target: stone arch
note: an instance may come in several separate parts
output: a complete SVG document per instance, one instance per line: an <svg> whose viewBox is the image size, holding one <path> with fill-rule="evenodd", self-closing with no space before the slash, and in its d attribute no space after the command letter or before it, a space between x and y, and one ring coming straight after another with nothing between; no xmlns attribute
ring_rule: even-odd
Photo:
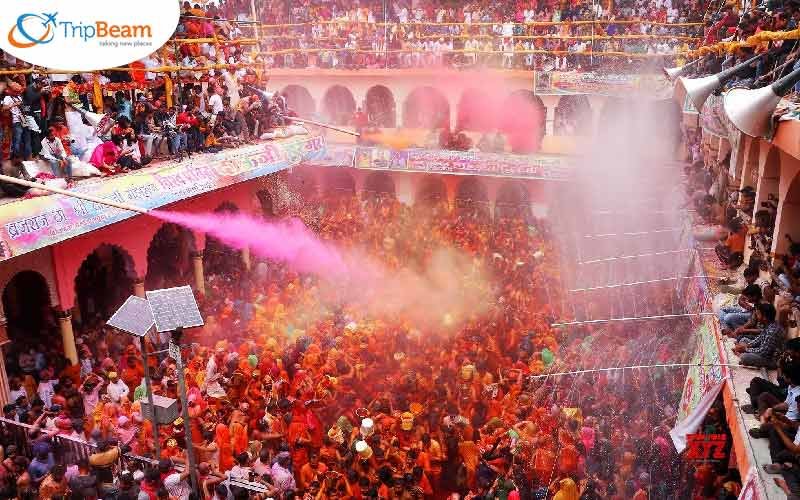
<svg viewBox="0 0 800 500"><path fill-rule="evenodd" d="M348 88L340 85L332 85L326 92L323 98L322 111L325 118L328 122L334 125L344 126L349 124L356 109L357 105L352 93Z"/></svg>
<svg viewBox="0 0 800 500"><path fill-rule="evenodd" d="M442 128L449 128L450 120L450 106L446 98L442 92L435 88L430 86L415 88L408 96L404 104L403 115L403 126L409 128L433 129Z"/></svg>
<svg viewBox="0 0 800 500"><path fill-rule="evenodd" d="M458 102L456 125L456 130L462 130L486 132L491 131L497 128L497 107L493 94L484 91L476 88L468 88L462 93Z"/></svg>
<svg viewBox="0 0 800 500"><path fill-rule="evenodd" d="M394 128L397 126L396 107L396 101L393 94L390 89L382 85L376 85L367 90L365 101L365 111L371 123L378 127L385 128Z"/></svg>
<svg viewBox="0 0 800 500"><path fill-rule="evenodd" d="M585 95L565 95L560 98L554 114L554 135L581 136L590 136L592 133L593 114L588 97Z"/></svg>
<svg viewBox="0 0 800 500"><path fill-rule="evenodd" d="M484 181L476 176L465 176L458 184L456 190L456 208L461 211L475 212L481 215L489 215L489 198L488 189Z"/></svg>
<svg viewBox="0 0 800 500"><path fill-rule="evenodd" d="M314 99L306 87L294 84L290 84L285 87L282 92L285 97L288 108L292 109L301 117L312 117L316 112L316 104Z"/></svg>
<svg viewBox="0 0 800 500"><path fill-rule="evenodd" d="M9 280L2 292L2 303L7 323L8 338L13 342L42 341L43 335L55 329L55 321L53 313L49 284L46 279L41 273L31 270L25 270L17 273Z"/></svg>
<svg viewBox="0 0 800 500"><path fill-rule="evenodd" d="M137 279L134 260L128 251L117 245L103 243L94 249L84 260L80 266L74 284L77 304L79 308L82 322L87 325L96 322L105 323L111 316L133 292L133 283Z"/></svg>
<svg viewBox="0 0 800 500"><path fill-rule="evenodd" d="M517 90L509 95L501 106L501 116L499 128L506 136L513 153L531 153L539 150L545 134L546 109L543 101L530 90Z"/></svg>
<svg viewBox="0 0 800 500"><path fill-rule="evenodd" d="M192 255L196 250L196 241L192 231L174 223L165 223L154 234L147 251L147 273L144 280L145 288L151 290L185 285L193 283L193 270Z"/></svg>
<svg viewBox="0 0 800 500"><path fill-rule="evenodd" d="M495 217L501 218L514 217L528 218L531 214L530 194L527 188L523 182L518 180L510 180L502 183L497 192L495 203Z"/></svg>
<svg viewBox="0 0 800 500"><path fill-rule="evenodd" d="M204 271L207 276L218 275L223 275L228 277L235 278L244 270L244 266L241 251L228 246L213 236L207 235L205 248L203 252L203 265ZM240 211L239 207L235 204L229 201L225 201L218 206L214 211L216 213L223 213L234 214Z"/></svg>
<svg viewBox="0 0 800 500"><path fill-rule="evenodd" d="M354 177L348 170L340 168L327 168L324 174L324 185L323 190L329 194L333 194L352 197L356 191L356 185Z"/></svg>
<svg viewBox="0 0 800 500"><path fill-rule="evenodd" d="M446 185L442 177L437 175L426 175L421 183L415 196L415 203L426 205L433 205L447 200L447 190Z"/></svg>
<svg viewBox="0 0 800 500"><path fill-rule="evenodd" d="M389 173L381 171L373 171L365 178L363 191L364 197L396 197L396 190L394 181Z"/></svg>
<svg viewBox="0 0 800 500"><path fill-rule="evenodd" d="M782 201L779 206L779 212L775 230L773 232L773 249L777 255L786 254L789 250L789 243L783 235L789 235L794 242L800 242L800 172L792 180Z"/></svg>

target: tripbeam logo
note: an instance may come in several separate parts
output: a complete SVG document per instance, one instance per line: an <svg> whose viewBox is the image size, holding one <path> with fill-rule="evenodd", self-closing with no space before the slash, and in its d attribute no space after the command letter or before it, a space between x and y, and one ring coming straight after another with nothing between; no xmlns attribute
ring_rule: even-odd
<svg viewBox="0 0 800 500"><path fill-rule="evenodd" d="M14 47L22 49L50 43L54 38L56 33L57 25L56 19L57 13L47 14L48 13L37 14L27 13L19 16L16 22L10 30L8 34L8 42Z"/></svg>
<svg viewBox="0 0 800 500"><path fill-rule="evenodd" d="M13 22L0 27L0 48L14 56L35 65L59 70L80 71L90 71L125 65L145 57L161 48L172 36L178 23L180 4L178 0L136 0L136 10L132 12L119 8L118 3L105 0L17 0L12 2L4 2L3 18Z"/></svg>

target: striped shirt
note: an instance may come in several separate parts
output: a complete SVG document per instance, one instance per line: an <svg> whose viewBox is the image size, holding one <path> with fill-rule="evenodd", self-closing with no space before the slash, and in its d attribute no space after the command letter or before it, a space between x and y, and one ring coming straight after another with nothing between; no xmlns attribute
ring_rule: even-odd
<svg viewBox="0 0 800 500"><path fill-rule="evenodd" d="M767 358L774 358L783 340L783 331L780 325L776 322L772 322L763 329L761 333L754 339L747 343L748 346L745 352L758 355Z"/></svg>

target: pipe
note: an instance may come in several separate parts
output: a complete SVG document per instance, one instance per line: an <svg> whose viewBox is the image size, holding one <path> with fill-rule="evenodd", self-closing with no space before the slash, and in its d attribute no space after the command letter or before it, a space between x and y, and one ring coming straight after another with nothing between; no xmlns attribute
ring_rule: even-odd
<svg viewBox="0 0 800 500"><path fill-rule="evenodd" d="M109 206L114 208L146 214L148 213L148 210L135 206L116 202L89 195L48 186L39 183L28 181L5 175L0 175L0 181L7 182L36 189L42 189L50 192L84 200Z"/></svg>
<svg viewBox="0 0 800 500"><path fill-rule="evenodd" d="M283 118L288 120L298 122L300 123L313 125L329 129L358 137L362 136L360 133L341 128L305 119L301 118L292 117L283 115Z"/></svg>
<svg viewBox="0 0 800 500"><path fill-rule="evenodd" d="M670 314L641 317L632 317L614 318L591 320L566 322L560 323L553 323L549 326L553 327L574 326L586 324L593 324L613 322L633 321L638 320L651 320L672 319L685 317L706 316L717 315L713 312L700 312L698 313Z"/></svg>

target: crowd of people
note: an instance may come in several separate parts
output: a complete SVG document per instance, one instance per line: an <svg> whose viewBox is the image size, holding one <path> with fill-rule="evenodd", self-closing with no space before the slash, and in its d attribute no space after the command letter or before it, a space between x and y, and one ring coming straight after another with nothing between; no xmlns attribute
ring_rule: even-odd
<svg viewBox="0 0 800 500"><path fill-rule="evenodd" d="M697 46L693 39L701 40L702 26L667 26L658 23L700 23L704 13L700 2L617 2L611 7L605 2L530 2L526 1L495 3L482 1L460 3L430 1L420 4L398 1L388 3L386 13L383 2L363 2L356 6L334 2L304 2L291 5L278 1L265 3L260 18L269 25L264 28L265 41L262 45L267 64L276 67L304 68L309 67L355 69L359 68L468 67L493 67L510 69L626 71L643 63L636 55L673 54ZM628 53L632 58L609 56L591 60L579 53ZM597 24L535 24L599 20Z"/></svg>
<svg viewBox="0 0 800 500"><path fill-rule="evenodd" d="M699 133L689 139L689 154L694 163L687 169L688 193L705 226L696 235L700 240L719 240L715 248L717 266L728 275L720 286L722 300L717 299L720 330L740 365L777 370L777 383L759 376L753 377L747 390L750 399L740 410L758 417L760 425L748 430L751 438L768 440L772 463L764 466L765 472L782 475L776 481L792 499L800 494L800 470L797 465L800 437L798 432L797 387L800 382L800 344L787 333L796 326L796 315L800 308L796 298L798 289L800 246L790 240L788 252L781 257L771 257L772 242L779 199L771 194L756 207L756 190L749 185L739 189L728 186L728 157L719 162L708 160L714 156L701 142Z"/></svg>
<svg viewBox="0 0 800 500"><path fill-rule="evenodd" d="M90 319L77 326L80 364L69 367L57 345L22 350L7 358L11 392L0 439L7 467L0 476L0 490L12 497L71 498L198 498L439 498L455 493L467 498L668 499L683 488L714 488L696 481L693 469L680 461L668 436L686 372L619 370L555 376L570 369L675 362L687 359L689 320L560 329L549 326L558 315L558 254L547 224L523 213L493 221L483 210L462 202L457 209L444 202L408 207L390 198L366 199L332 196L319 202L306 201L298 212L319 235L344 247L360 247L392 270L425 268L437 247L465 253L474 269L489 271L490 279L478 286L488 295L485 307L454 318L443 310L423 314L413 311L373 312L339 287L332 290L314 276L301 274L277 262L254 263L251 271L238 264L210 277L200 301L206 326L184 332L184 356L191 436L184 434L182 419L155 429L142 413L144 370L150 370L154 394L177 398L176 363L163 352L143 365L137 343ZM55 436L77 437L97 447L87 461L64 465ZM33 456L23 456L11 422L29 423ZM186 446L194 446L199 486L193 493L186 464ZM158 460L157 465L129 461L124 471L113 468L124 451ZM230 477L259 483L265 494L231 485ZM448 276L463 288L476 286L470 273Z"/></svg>

